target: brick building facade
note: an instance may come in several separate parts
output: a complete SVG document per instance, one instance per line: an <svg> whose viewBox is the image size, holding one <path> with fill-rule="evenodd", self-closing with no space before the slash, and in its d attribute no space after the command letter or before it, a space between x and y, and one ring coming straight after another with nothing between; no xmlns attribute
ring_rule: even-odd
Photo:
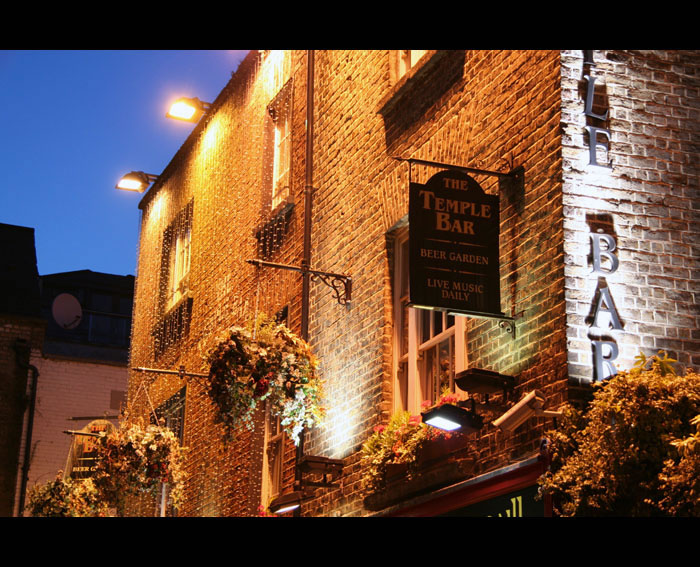
<svg viewBox="0 0 700 567"><path fill-rule="evenodd" d="M552 419L534 416L509 434L490 423L528 392L540 391L549 410L585 397L589 384L631 364L639 349L651 354L662 348L694 367L700 357L697 329L697 152L698 56L697 52L564 51L339 51L252 51L138 206L143 210L130 366L129 410L143 416L184 397L181 413L189 476L183 515L254 515L274 497L293 488L297 450L261 411L254 431L242 430L235 441L224 445L202 382L203 354L229 326L243 324L262 313L284 319L292 330L309 338L325 382L327 415L324 424L306 432L302 453L341 461L344 469L334 488L319 488L297 514L330 516L493 513L516 492L532 501L532 488L544 465L538 458L541 440ZM487 194L499 197L500 314L465 316L408 307L403 282L408 277L409 183L425 183L442 170L466 172ZM418 413L423 399L435 399L438 381L427 367L429 358L446 369L450 386L464 369L483 369L509 378L514 386L506 393L470 393L485 422L457 451L438 460L417 480L368 496L362 492L360 447L375 428L400 409ZM298 266L339 275L334 289L324 277L304 278ZM352 282L351 301L343 302L348 277ZM541 515L547 512L542 502L527 509ZM134 513L154 513L147 503Z"/></svg>

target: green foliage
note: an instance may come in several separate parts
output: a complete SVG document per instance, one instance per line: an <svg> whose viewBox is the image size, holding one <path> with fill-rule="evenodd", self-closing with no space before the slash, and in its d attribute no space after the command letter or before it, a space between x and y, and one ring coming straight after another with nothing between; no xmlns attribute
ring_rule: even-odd
<svg viewBox="0 0 700 567"><path fill-rule="evenodd" d="M125 423L117 430L100 437L95 447L97 456L92 478L83 480L63 479L61 474L54 480L42 485L37 485L30 490L27 509L32 516L55 517L74 517L107 516L110 509L115 509L119 512L123 511L125 496L146 494L156 495L163 483L169 484L169 501L177 509L182 503L184 488L184 452L173 432L164 427L150 424L143 428L139 423Z"/></svg>
<svg viewBox="0 0 700 567"><path fill-rule="evenodd" d="M418 452L430 441L441 438L449 438L454 434L440 430L422 423L420 415L412 415L407 410L393 415L386 426L382 425L375 427L373 433L363 444L361 452L361 463L364 469L362 480L364 493L371 493L382 489L386 483L387 468L391 464L404 464L408 465L405 479L409 480L414 477Z"/></svg>
<svg viewBox="0 0 700 567"><path fill-rule="evenodd" d="M82 480L74 480L70 478L63 479L61 471L55 479L44 484L35 486L28 492L28 502L26 509L32 517L84 517L109 516L107 504L102 500L92 480L88 479Z"/></svg>
<svg viewBox="0 0 700 567"><path fill-rule="evenodd" d="M316 374L318 362L307 343L292 333L287 327L272 320L261 319L249 328L232 327L223 339L207 353L206 360L209 365L208 386L207 393L217 410L214 418L225 427L227 439L234 438L237 427L244 424L249 430L253 428L253 417L260 404L268 400L271 414L280 417L282 426L294 442L298 445L300 431L305 427L310 427L321 421L324 413L321 405L323 394L322 382Z"/></svg>
<svg viewBox="0 0 700 567"><path fill-rule="evenodd" d="M566 406L558 429L549 433L552 450L551 470L540 479L541 493L552 495L556 513L565 516L638 516L699 515L698 500L700 496L697 435L698 415L700 411L700 374L690 371L683 376L677 376L672 366L673 360L665 356L638 357L638 363L632 370L620 373L597 386L592 400L585 413Z"/></svg>
<svg viewBox="0 0 700 567"><path fill-rule="evenodd" d="M183 499L185 474L184 469L184 457L185 449L181 447L174 433L166 427L150 424L144 427L139 422L123 423L119 429L100 437L97 447L98 456L94 472L94 483L102 498L112 506L122 510L125 496L145 494L156 495L164 482L169 485L169 501L175 508L179 508Z"/></svg>

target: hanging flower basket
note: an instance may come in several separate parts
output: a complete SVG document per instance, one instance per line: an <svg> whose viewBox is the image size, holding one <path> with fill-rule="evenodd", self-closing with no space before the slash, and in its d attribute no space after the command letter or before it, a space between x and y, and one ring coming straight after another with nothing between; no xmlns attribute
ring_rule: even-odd
<svg viewBox="0 0 700 567"><path fill-rule="evenodd" d="M109 516L109 510L107 505L100 497L99 492L91 479L75 480L68 478L64 478L60 471L55 479L42 485L36 485L29 491L26 509L29 514L34 517L102 517Z"/></svg>
<svg viewBox="0 0 700 567"><path fill-rule="evenodd" d="M167 428L157 425L142 426L138 423L127 423L118 429L100 438L97 449L98 455L95 466L94 481L96 487L106 500L118 508L124 495L155 494L162 484L169 484L169 499L174 508L179 508L182 501L184 486L184 478L183 461L184 451L173 432Z"/></svg>
<svg viewBox="0 0 700 567"><path fill-rule="evenodd" d="M232 439L238 426L242 424L252 430L254 414L260 403L269 401L271 414L280 417L282 426L295 443L299 444L299 435L302 429L317 424L323 416L323 410L321 406L322 384L316 373L318 363L307 343L292 333L286 326L269 320L258 324L254 331L241 327L232 327L219 343L207 353L206 360L209 365L208 386L207 393L217 410L215 419L224 425L228 439Z"/></svg>

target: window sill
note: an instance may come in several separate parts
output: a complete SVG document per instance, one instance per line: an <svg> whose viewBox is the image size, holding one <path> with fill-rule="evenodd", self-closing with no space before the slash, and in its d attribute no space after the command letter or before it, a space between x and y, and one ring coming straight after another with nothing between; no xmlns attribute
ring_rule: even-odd
<svg viewBox="0 0 700 567"><path fill-rule="evenodd" d="M366 509L373 511L377 511L398 503L408 498L414 497L460 481L472 476L476 462L474 458L444 460L419 468L419 474L408 480L405 474L400 472L395 477L387 479L387 486L380 491L368 495L363 502Z"/></svg>
<svg viewBox="0 0 700 567"><path fill-rule="evenodd" d="M409 465L405 463L387 465L386 487L365 497L364 505L368 510L377 511L414 496L437 489L472 476L476 461L474 457L464 457L465 451L470 445L470 438L462 435L456 435L446 439L437 439L426 444L418 453L411 478L407 478Z"/></svg>
<svg viewBox="0 0 700 567"><path fill-rule="evenodd" d="M426 53L409 71L402 76L387 94L380 101L376 110L377 114L385 115L391 112L401 101L410 96L415 91L417 83L424 77L449 54L449 50L431 50Z"/></svg>

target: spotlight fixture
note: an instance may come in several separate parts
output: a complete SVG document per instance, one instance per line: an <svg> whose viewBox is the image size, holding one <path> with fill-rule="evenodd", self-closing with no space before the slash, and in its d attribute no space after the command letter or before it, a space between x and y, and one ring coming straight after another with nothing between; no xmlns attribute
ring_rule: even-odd
<svg viewBox="0 0 700 567"><path fill-rule="evenodd" d="M155 181L158 177L157 175L149 174L139 171L137 172L131 172L123 176L116 185L116 189L139 192L142 193L147 189L149 185Z"/></svg>
<svg viewBox="0 0 700 567"><path fill-rule="evenodd" d="M527 394L517 403L513 406L500 417L491 423L505 432L511 433L526 421L532 417L561 417L561 411L546 411L543 409L546 401L544 395L538 390L533 390Z"/></svg>
<svg viewBox="0 0 700 567"><path fill-rule="evenodd" d="M192 98L183 97L176 100L171 106L169 110L166 114L167 117L180 120L192 122L197 122L209 109L211 104L200 100L196 97Z"/></svg>
<svg viewBox="0 0 700 567"><path fill-rule="evenodd" d="M423 422L434 427L448 431L460 430L458 431L466 434L475 432L482 428L484 419L472 410L468 410L457 405L449 404L443 404L422 413Z"/></svg>
<svg viewBox="0 0 700 567"><path fill-rule="evenodd" d="M318 488L337 488L338 486L334 481L338 479L342 472L344 461L315 455L303 455L296 466L300 478L295 481L293 491L282 495L274 499L269 506L270 513L281 514L292 511L300 507L303 501L310 499L314 496L313 489ZM303 478L304 474L322 475L320 479L312 480ZM312 490L309 492L304 492L307 488Z"/></svg>
<svg viewBox="0 0 700 567"><path fill-rule="evenodd" d="M295 491L284 494L276 498L270 503L269 508L270 512L277 514L282 514L296 509L300 507L302 502L305 498L303 493L300 491L295 490Z"/></svg>

